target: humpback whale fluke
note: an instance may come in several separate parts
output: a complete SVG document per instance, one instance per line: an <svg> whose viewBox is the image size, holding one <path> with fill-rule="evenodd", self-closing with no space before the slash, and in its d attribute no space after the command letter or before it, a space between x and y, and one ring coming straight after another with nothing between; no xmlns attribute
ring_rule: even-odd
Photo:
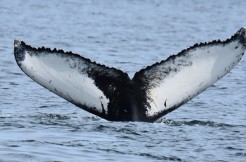
<svg viewBox="0 0 246 162"><path fill-rule="evenodd" d="M120 70L93 62L89 59L73 53L55 49L43 48L35 48L30 46L19 40L14 40L14 53L16 61L22 71L36 82L54 93L81 108L89 112L108 120L115 121L141 121L152 122L166 114L176 109L183 104L187 102L205 90L225 75L239 62L243 55L246 48L246 28L241 28L230 38L224 41L219 40L206 43L197 44L182 51L176 55L171 56L165 60L154 64L143 69L136 73L132 79L125 73Z"/></svg>

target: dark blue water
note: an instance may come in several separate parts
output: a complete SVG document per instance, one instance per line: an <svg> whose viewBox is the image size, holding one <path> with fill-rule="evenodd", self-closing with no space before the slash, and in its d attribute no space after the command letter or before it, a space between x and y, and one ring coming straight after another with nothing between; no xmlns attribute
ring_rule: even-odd
<svg viewBox="0 0 246 162"><path fill-rule="evenodd" d="M127 72L132 76L137 70L167 58L170 54L175 54L197 42L228 38L241 27L246 25L246 1L242 0L205 1L145 0L102 0L73 0L69 1L61 0L46 1L42 0L16 0L8 1L0 0L0 7L0 157L0 161L19 161L89 161L180 161L246 161L246 61L245 57L229 74L206 91L194 99L155 123L127 122L110 122L94 116L76 107L46 90L31 80L18 68L13 55L13 39L21 39L34 46L54 47L77 53L103 64L115 67Z"/></svg>

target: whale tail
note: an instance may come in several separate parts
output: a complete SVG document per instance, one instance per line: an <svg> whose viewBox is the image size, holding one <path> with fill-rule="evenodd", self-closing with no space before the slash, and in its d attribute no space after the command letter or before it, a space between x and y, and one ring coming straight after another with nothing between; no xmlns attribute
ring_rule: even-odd
<svg viewBox="0 0 246 162"><path fill-rule="evenodd" d="M61 97L81 108L96 115L108 120L121 121L144 121L151 122L174 110L183 104L187 102L205 90L225 75L239 62L243 55L246 48L246 29L242 28L230 38L224 41L215 41L197 44L182 51L176 55L171 56L165 60L154 64L143 69L136 73L132 79L125 73L119 70L101 65L94 62L77 54L60 50L45 48L35 48L30 46L19 40L14 40L14 52L16 61L22 71L39 84Z"/></svg>

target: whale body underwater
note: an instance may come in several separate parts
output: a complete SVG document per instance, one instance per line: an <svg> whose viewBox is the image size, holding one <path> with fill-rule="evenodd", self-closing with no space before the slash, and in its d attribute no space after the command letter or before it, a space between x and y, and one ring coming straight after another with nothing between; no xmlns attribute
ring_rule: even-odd
<svg viewBox="0 0 246 162"><path fill-rule="evenodd" d="M203 43L196 44L182 51L176 55L172 55L165 60L158 62L135 73L134 78L129 78L128 74L118 69L99 64L72 52L65 52L62 50L52 49L43 47L39 48L32 47L19 40L14 40L14 53L16 61L22 71L37 83L66 100L83 109L104 119L112 121L135 121L154 122L159 118L176 109L202 92L228 73L241 59L244 54L246 47L246 28L241 28L230 38L224 41L219 40Z"/></svg>

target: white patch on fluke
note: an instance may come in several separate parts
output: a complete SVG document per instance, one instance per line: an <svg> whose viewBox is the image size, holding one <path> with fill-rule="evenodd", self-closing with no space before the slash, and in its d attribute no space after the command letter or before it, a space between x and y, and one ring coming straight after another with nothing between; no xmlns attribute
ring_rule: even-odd
<svg viewBox="0 0 246 162"><path fill-rule="evenodd" d="M88 106L89 107L97 109L95 111L102 113L104 110L107 115L107 109L109 101L102 91L97 88L93 80L85 73L83 73L83 69L87 67L78 60L76 58L64 57L60 55L54 53L50 54L46 52L39 53L39 55L31 54L27 51L25 53L25 59L21 62L21 66L22 70L36 82L70 102ZM102 104L104 109L102 109Z"/></svg>
<svg viewBox="0 0 246 162"><path fill-rule="evenodd" d="M147 94L149 98L148 102L150 105L147 112L147 116L153 116L163 111L174 107L182 103L191 99L200 93L213 84L230 71L240 60L245 49L237 40L225 46L221 44L199 47L189 50L187 54L183 56L175 58L175 62L171 61L165 63L165 64L157 66L155 70L159 72L168 67L176 67L181 66L177 71L173 71L162 79L155 87L148 89ZM185 62L190 62L190 66L186 66L178 65L179 59L186 59ZM147 72L145 76L148 76Z"/></svg>

